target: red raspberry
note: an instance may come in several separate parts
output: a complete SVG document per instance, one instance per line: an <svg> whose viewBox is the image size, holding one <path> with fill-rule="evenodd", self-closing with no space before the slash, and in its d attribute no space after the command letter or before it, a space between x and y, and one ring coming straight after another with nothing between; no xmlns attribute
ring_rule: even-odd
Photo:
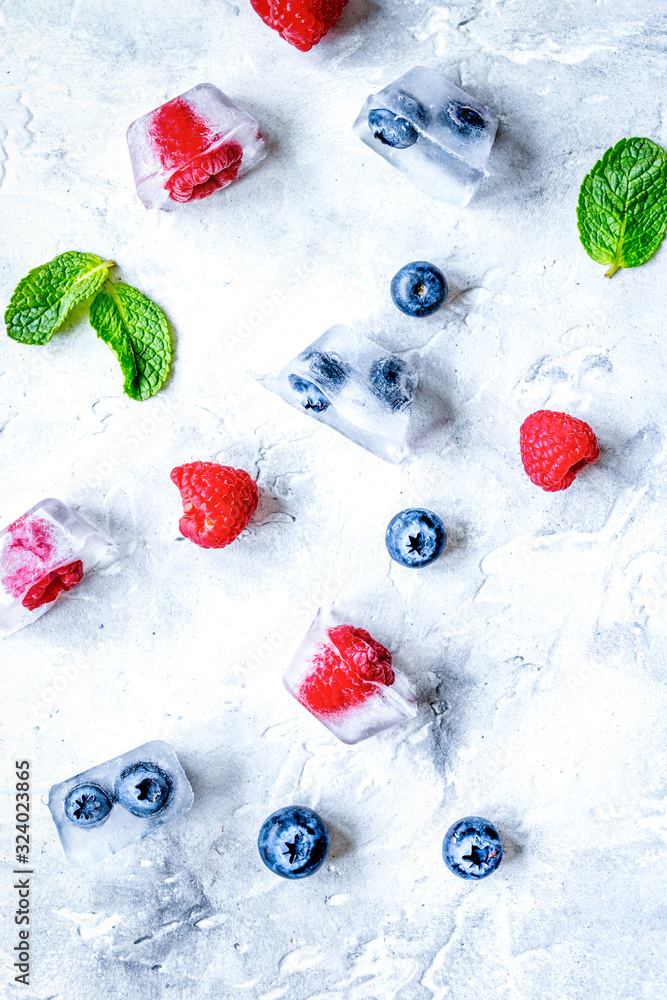
<svg viewBox="0 0 667 1000"><path fill-rule="evenodd" d="M170 477L181 492L184 514L179 523L180 532L194 543L206 548L221 548L227 546L244 530L258 503L258 487L245 471L214 463L197 461L174 468Z"/></svg>
<svg viewBox="0 0 667 1000"><path fill-rule="evenodd" d="M334 26L348 0L250 0L252 6L264 22L271 28L279 32L282 37L301 51L309 51Z"/></svg>
<svg viewBox="0 0 667 1000"><path fill-rule="evenodd" d="M378 684L392 685L395 679L391 655L387 649L371 637L367 631L347 625L342 625L328 630L327 634L333 646L323 643L318 646L312 659L312 669L298 690L298 700L315 715L324 716L335 715L353 706L360 704L378 691Z"/></svg>
<svg viewBox="0 0 667 1000"><path fill-rule="evenodd" d="M599 455L599 448L594 432L588 424L567 414L540 409L525 420L520 431L520 446L522 459L525 470L532 482L546 491L555 492L568 488L573 482L577 474L586 464L597 462Z"/></svg>
<svg viewBox="0 0 667 1000"><path fill-rule="evenodd" d="M37 517L28 517L24 515L8 527L9 545L3 546L2 557L3 574L0 583L15 599L21 597L34 582L39 579L48 565L53 565L57 558L57 545L53 536L53 528L50 523Z"/></svg>
<svg viewBox="0 0 667 1000"><path fill-rule="evenodd" d="M165 169L178 168L164 184L172 200L181 203L204 198L231 183L237 177L243 157L243 148L238 142L231 140L209 149L215 137L206 120L181 96L168 102L156 110L151 118L149 135Z"/></svg>
<svg viewBox="0 0 667 1000"><path fill-rule="evenodd" d="M149 129L149 135L165 169L172 169L205 152L211 143L213 135L206 120L181 96L167 102L155 111L151 117Z"/></svg>
<svg viewBox="0 0 667 1000"><path fill-rule="evenodd" d="M201 156L195 158L185 167L175 172L166 182L165 187L169 192L171 199L180 203L203 199L214 192L227 186L237 178L243 156L243 148L238 142L229 141Z"/></svg>
<svg viewBox="0 0 667 1000"><path fill-rule="evenodd" d="M45 604L53 602L60 593L68 591L79 583L84 576L83 564L81 560L77 560L67 565L49 573L29 589L22 600L22 605L29 610L33 611Z"/></svg>

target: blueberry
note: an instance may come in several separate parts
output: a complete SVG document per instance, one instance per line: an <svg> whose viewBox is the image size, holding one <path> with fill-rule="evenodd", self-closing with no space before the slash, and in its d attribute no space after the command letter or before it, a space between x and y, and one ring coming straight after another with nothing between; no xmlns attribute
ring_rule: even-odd
<svg viewBox="0 0 667 1000"><path fill-rule="evenodd" d="M330 403L322 391L315 385L311 382L292 373L289 377L289 383L292 389L299 395L301 405L307 410L311 409L317 412L322 412L328 408Z"/></svg>
<svg viewBox="0 0 667 1000"><path fill-rule="evenodd" d="M393 517L387 528L385 538L387 550L392 559L404 566L414 568L426 566L437 558L446 545L447 536L442 522L438 516L429 510L410 508L402 511Z"/></svg>
<svg viewBox="0 0 667 1000"><path fill-rule="evenodd" d="M110 813L112 806L111 797L99 786L91 783L78 786L69 792L65 800L65 814L70 821L79 826L90 827L104 820Z"/></svg>
<svg viewBox="0 0 667 1000"><path fill-rule="evenodd" d="M417 385L416 373L406 362L394 356L389 356L375 361L370 370L370 377L374 393L393 410L398 410L410 404L413 400Z"/></svg>
<svg viewBox="0 0 667 1000"><path fill-rule="evenodd" d="M313 351L304 357L314 375L321 381L330 386L340 387L346 379L350 371L349 365L341 359L339 355L333 352L327 352Z"/></svg>
<svg viewBox="0 0 667 1000"><path fill-rule="evenodd" d="M402 267L393 277L390 288L393 302L404 314L414 317L428 316L439 308L445 302L448 292L447 282L442 272L436 266L425 261L414 261Z"/></svg>
<svg viewBox="0 0 667 1000"><path fill-rule="evenodd" d="M304 878L313 874L321 867L325 860L329 849L329 834L324 822L311 808L300 806L290 806L278 810L266 819L260 830L258 838L258 850L265 865L274 873L288 879Z"/></svg>
<svg viewBox="0 0 667 1000"><path fill-rule="evenodd" d="M503 848L498 831L492 822L480 817L468 816L454 823L446 833L443 843L443 860L451 872L464 879L480 879L486 877L496 870L502 860Z"/></svg>
<svg viewBox="0 0 667 1000"><path fill-rule="evenodd" d="M172 783L170 778L161 768L154 764L145 762L138 762L123 770L116 784L116 794L120 805L136 816L143 817L153 815L161 810L166 804L171 792Z"/></svg>
<svg viewBox="0 0 667 1000"><path fill-rule="evenodd" d="M408 119L400 116L387 109L372 109L368 115L368 125L375 138L384 144L397 149L405 149L415 144L419 136L418 131Z"/></svg>
<svg viewBox="0 0 667 1000"><path fill-rule="evenodd" d="M450 102L442 114L442 124L454 129L462 135L478 137L486 127L486 123L480 112L473 108L456 102Z"/></svg>

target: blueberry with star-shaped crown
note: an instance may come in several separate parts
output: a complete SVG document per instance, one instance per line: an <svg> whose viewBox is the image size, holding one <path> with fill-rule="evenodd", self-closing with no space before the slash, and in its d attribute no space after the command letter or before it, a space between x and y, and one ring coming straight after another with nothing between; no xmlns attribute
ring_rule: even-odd
<svg viewBox="0 0 667 1000"><path fill-rule="evenodd" d="M329 849L329 835L326 825L319 815L307 807L299 806L292 806L279 809L266 819L260 830L258 838L258 849L264 864L274 873L288 879L304 878L313 874L321 867L325 860Z"/></svg>
<svg viewBox="0 0 667 1000"><path fill-rule="evenodd" d="M420 568L429 564L437 558L445 547L447 538L444 526L440 518L430 510L411 508L402 511L394 516L387 527L385 539L388 552L392 559L404 566L412 568Z"/></svg>

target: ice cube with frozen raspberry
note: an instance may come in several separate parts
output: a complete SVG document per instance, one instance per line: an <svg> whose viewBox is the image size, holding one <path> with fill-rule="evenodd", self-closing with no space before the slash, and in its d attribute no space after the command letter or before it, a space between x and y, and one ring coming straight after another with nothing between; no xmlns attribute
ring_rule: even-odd
<svg viewBox="0 0 667 1000"><path fill-rule="evenodd" d="M58 500L50 498L40 502L0 532L0 637L6 637L35 620L51 608L60 594L68 592L79 584L86 573L98 562L111 546L111 541L78 514Z"/></svg>
<svg viewBox="0 0 667 1000"><path fill-rule="evenodd" d="M127 138L137 193L145 207L169 210L181 204L202 199L227 186L262 160L266 154L265 142L256 120L238 106L212 84L202 83L137 119L128 127Z"/></svg>
<svg viewBox="0 0 667 1000"><path fill-rule="evenodd" d="M394 668L391 653L364 629L341 622L330 613L320 610L295 655L284 676L284 683L287 689L307 710L344 743L354 744L415 716L417 712L414 692L406 676Z"/></svg>

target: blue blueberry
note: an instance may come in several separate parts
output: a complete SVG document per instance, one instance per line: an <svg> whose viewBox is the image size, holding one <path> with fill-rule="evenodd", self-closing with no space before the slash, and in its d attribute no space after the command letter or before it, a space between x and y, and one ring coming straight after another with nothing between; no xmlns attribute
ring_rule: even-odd
<svg viewBox="0 0 667 1000"><path fill-rule="evenodd" d="M413 400L417 385L417 376L413 369L404 361L394 356L389 356L375 361L369 371L373 392L393 410L399 410L409 405Z"/></svg>
<svg viewBox="0 0 667 1000"><path fill-rule="evenodd" d="M314 375L322 382L330 386L339 387L344 383L350 371L349 365L334 352L327 352L313 351L304 357Z"/></svg>
<svg viewBox="0 0 667 1000"><path fill-rule="evenodd" d="M486 123L480 112L473 108L456 102L450 102L443 112L442 119L442 124L451 128L462 135L478 138L486 127Z"/></svg>
<svg viewBox="0 0 667 1000"><path fill-rule="evenodd" d="M329 407L330 402L319 388L311 382L292 373L289 377L289 383L293 391L299 396L301 405L307 410L313 410L316 412L323 412Z"/></svg>
<svg viewBox="0 0 667 1000"><path fill-rule="evenodd" d="M480 817L468 816L454 823L446 833L443 843L443 858L446 865L454 874L465 879L480 879L486 877L496 870L502 860L503 852L502 844L498 831L492 822Z"/></svg>
<svg viewBox="0 0 667 1000"><path fill-rule="evenodd" d="M258 850L263 861L270 870L279 876L290 879L304 878L313 874L324 864L329 848L329 835L326 825L317 813L307 807L299 806L290 806L278 810L266 819L260 830L258 838Z"/></svg>
<svg viewBox="0 0 667 1000"><path fill-rule="evenodd" d="M112 802L110 796L99 785L88 783L74 788L67 794L64 807L66 816L72 823L84 827L90 827L104 820L109 814L112 808Z"/></svg>
<svg viewBox="0 0 667 1000"><path fill-rule="evenodd" d="M448 286L444 274L436 266L425 261L414 261L402 267L393 277L390 288L393 302L404 314L414 317L423 317L432 314L445 302L448 292Z"/></svg>
<svg viewBox="0 0 667 1000"><path fill-rule="evenodd" d="M138 762L123 770L116 784L116 795L120 804L135 816L144 817L153 815L160 811L166 804L171 793L172 783L170 778L161 768L154 764L145 762Z"/></svg>
<svg viewBox="0 0 667 1000"><path fill-rule="evenodd" d="M404 566L412 568L418 568L428 565L438 557L446 545L447 537L443 523L437 515L426 509L411 508L402 511L393 517L387 528L385 538L387 550L392 559Z"/></svg>
<svg viewBox="0 0 667 1000"><path fill-rule="evenodd" d="M416 143L420 133L409 120L387 109L372 109L368 115L368 125L375 138L384 144L397 149L403 149L408 148Z"/></svg>

